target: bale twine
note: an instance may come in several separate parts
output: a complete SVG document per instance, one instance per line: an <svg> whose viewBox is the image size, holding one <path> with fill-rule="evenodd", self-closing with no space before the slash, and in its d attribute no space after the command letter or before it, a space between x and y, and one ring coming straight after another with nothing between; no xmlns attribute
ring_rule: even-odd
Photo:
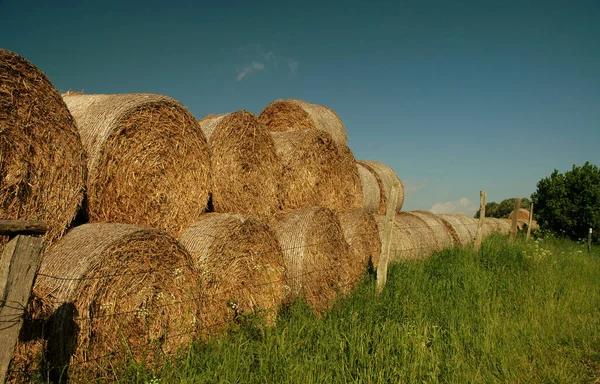
<svg viewBox="0 0 600 384"><path fill-rule="evenodd" d="M445 220L449 224L456 235L457 240L459 246L466 246L474 241L474 235L470 232L465 224L460 218L455 215L451 214L438 214L437 216Z"/></svg>
<svg viewBox="0 0 600 384"><path fill-rule="evenodd" d="M52 242L62 235L75 217L83 201L87 170L85 152L75 123L60 95L46 76L34 65L22 57L5 49L0 49L0 219L42 220L48 224L47 240ZM0 249L4 241L0 238Z"/></svg>
<svg viewBox="0 0 600 384"><path fill-rule="evenodd" d="M338 215L345 239L349 246L351 257L346 264L342 266L343 275L342 278L342 292L349 292L354 288L367 268L370 263L376 270L381 252L381 243L379 235L377 223L371 214L363 209L354 209L341 212Z"/></svg>
<svg viewBox="0 0 600 384"><path fill-rule="evenodd" d="M56 374L61 374L61 367L76 363L77 375L93 374L98 366L114 365L120 358L151 362L163 353L172 353L191 341L198 327L197 318L199 311L199 281L191 263L190 255L177 241L165 233L155 229L122 224L83 224L75 228L46 252L36 282L36 287L50 294L54 309L48 341L48 359Z"/></svg>
<svg viewBox="0 0 600 384"><path fill-rule="evenodd" d="M396 180L399 182L400 188L397 205L396 206L396 212L400 213L404 202L404 188L400 179L392 168L380 162L369 160L359 160L358 164L368 170L377 181L377 183L373 185L373 178L364 177L364 171L361 180L363 192L363 196L374 196L379 189L378 205L373 204L372 197L368 200L363 200L363 207L367 209L372 213L386 214L387 200L391 193L392 187Z"/></svg>
<svg viewBox="0 0 600 384"><path fill-rule="evenodd" d="M288 209L308 208L314 206L320 206L339 211L353 207L353 200L346 191L351 189L346 186L348 178L343 174L344 168L342 159L329 134L319 131L295 131L291 132L271 132L275 145L276 151L283 164L284 169L283 194L284 205Z"/></svg>
<svg viewBox="0 0 600 384"><path fill-rule="evenodd" d="M261 217L268 217L282 208L281 185L283 175L281 162L277 156L273 140L262 123L252 113L243 110L221 115L210 115L198 122L206 137L211 150L212 180L212 203L214 211L255 215Z"/></svg>
<svg viewBox="0 0 600 384"><path fill-rule="evenodd" d="M434 234L431 228L420 217L403 212L396 215L394 221L392 232L390 261L396 259L404 260L411 259L421 259L427 257L438 248L437 242ZM383 235L385 230L386 216L382 215L374 215L378 225L382 245L384 241Z"/></svg>
<svg viewBox="0 0 600 384"><path fill-rule="evenodd" d="M289 299L302 298L310 305L317 315L329 308L335 298L340 286L342 275L341 268L351 257L349 247L344 238L343 232L338 218L330 209L319 207L310 207L276 215L269 224L279 242L283 251L286 276L290 289Z"/></svg>
<svg viewBox="0 0 600 384"><path fill-rule="evenodd" d="M434 234L438 246L438 250L454 248L459 244L458 236L453 230L450 224L442 218L428 211L417 210L408 212L406 213L419 217L430 227Z"/></svg>
<svg viewBox="0 0 600 384"><path fill-rule="evenodd" d="M77 122L84 146L87 151L89 175L87 187L88 212L91 222L116 222L148 226L162 229L176 236L181 229L197 220L207 205L210 185L210 159L208 145L194 117L182 104L169 97L150 94L93 95L65 94L63 98Z"/></svg>
<svg viewBox="0 0 600 384"><path fill-rule="evenodd" d="M268 105L260 114L259 118L266 126L269 131L277 132L311 130L318 130L327 132L333 139L336 144L342 146L346 146L347 140L345 128L343 123L335 111L327 107L295 99L286 99L284 100L277 100Z"/></svg>
<svg viewBox="0 0 600 384"><path fill-rule="evenodd" d="M266 224L257 219L231 214L209 213L183 232L179 241L190 253L201 277L203 289L207 298L202 307L202 314L205 324L214 325L218 329L219 324L235 321L238 314L252 313L257 309L261 310L269 324L273 324L279 308L286 294L285 285L283 255L277 240Z"/></svg>

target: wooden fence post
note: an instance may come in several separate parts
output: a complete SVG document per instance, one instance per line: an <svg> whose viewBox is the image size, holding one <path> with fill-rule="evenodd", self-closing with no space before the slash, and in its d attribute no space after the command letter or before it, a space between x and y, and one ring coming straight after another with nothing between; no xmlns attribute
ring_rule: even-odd
<svg viewBox="0 0 600 384"><path fill-rule="evenodd" d="M13 356L22 324L24 315L31 293L35 277L39 268L44 241L42 238L19 234L5 245L0 256L0 318L0 383L5 383L10 362ZM34 233L39 234L45 232L45 224L37 222L16 222L12 220L0 220L0 235L13 235L19 233Z"/></svg>
<svg viewBox="0 0 600 384"><path fill-rule="evenodd" d="M377 269L377 289L378 293L381 293L387 281L387 273L391 244L392 232L395 220L397 203L400 195L400 185L397 179L395 180L392 186L389 198L387 201L386 212L386 219L383 236L382 237L382 248Z"/></svg>
<svg viewBox="0 0 600 384"><path fill-rule="evenodd" d="M478 223L477 228L476 236L474 244L474 250L477 251L480 249L482 243L483 231L483 225L485 217L486 195L486 191L480 191L480 215Z"/></svg>
<svg viewBox="0 0 600 384"><path fill-rule="evenodd" d="M517 229L518 217L522 199L521 198L517 198L515 202L515 206L514 206L512 222L511 228L511 232L510 241L514 241L517 235Z"/></svg>
<svg viewBox="0 0 600 384"><path fill-rule="evenodd" d="M531 203L530 208L529 219L527 231L526 241L528 241L530 240L531 228L533 220L533 211L534 205L535 204Z"/></svg>
<svg viewBox="0 0 600 384"><path fill-rule="evenodd" d="M588 233L588 253L592 252L591 251L592 234L592 229L590 226Z"/></svg>

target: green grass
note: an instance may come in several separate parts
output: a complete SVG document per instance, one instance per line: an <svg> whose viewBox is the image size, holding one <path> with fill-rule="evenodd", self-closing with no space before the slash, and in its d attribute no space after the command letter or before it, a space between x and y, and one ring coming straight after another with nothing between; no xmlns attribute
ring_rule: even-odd
<svg viewBox="0 0 600 384"><path fill-rule="evenodd" d="M232 328L227 334L208 343L197 343L184 355L174 360L156 377L151 373L131 367L122 382L205 383L345 383L349 382L378 383L406 382L415 383L496 383L566 383L593 382L600 373L600 253L588 254L584 245L562 240L550 239L528 242L518 241L512 246L504 237L494 236L485 241L481 252L459 249L441 252L424 261L390 265L388 283L383 293L377 297L373 276L366 276L364 282L352 295L342 299L321 319L316 319L301 302L281 313L276 328L263 328L251 317L245 326Z"/></svg>

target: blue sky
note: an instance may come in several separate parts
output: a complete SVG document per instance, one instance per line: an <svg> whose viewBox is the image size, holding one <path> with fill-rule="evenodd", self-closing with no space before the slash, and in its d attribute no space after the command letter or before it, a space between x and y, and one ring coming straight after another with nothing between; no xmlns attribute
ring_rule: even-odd
<svg viewBox="0 0 600 384"><path fill-rule="evenodd" d="M526 197L535 191L537 181L550 175L555 168L564 171L588 161L600 166L600 1L489 0L351 1L254 1L205 2L177 1L0 0L0 46L21 54L45 72L60 91L71 89L92 93L150 92L170 95L185 104L196 117L245 109L257 114L270 102L279 98L297 98L335 108L346 125L350 146L358 159L376 159L393 167L406 185L405 209L475 212L480 190L486 190L489 202L511 197Z"/></svg>

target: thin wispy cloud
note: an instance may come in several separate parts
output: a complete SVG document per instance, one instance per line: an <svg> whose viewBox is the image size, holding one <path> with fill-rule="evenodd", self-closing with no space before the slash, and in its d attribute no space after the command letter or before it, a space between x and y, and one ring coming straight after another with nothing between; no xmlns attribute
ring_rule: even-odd
<svg viewBox="0 0 600 384"><path fill-rule="evenodd" d="M428 180L414 180L406 179L408 180L403 180L403 182L405 193L410 194L415 193L425 188L428 183Z"/></svg>
<svg viewBox="0 0 600 384"><path fill-rule="evenodd" d="M237 52L244 64L237 69L236 74L236 81L241 81L249 75L258 71L265 71L271 68L279 68L287 64L288 73L293 74L297 72L300 64L293 58L279 56L275 52L266 50L260 44L250 44L237 49Z"/></svg>
<svg viewBox="0 0 600 384"><path fill-rule="evenodd" d="M473 201L465 197L458 200L443 202L439 202L433 205L430 209L431 212L436 214L443 213L448 213L453 214L455 213L464 214L468 216L473 216L479 208Z"/></svg>

